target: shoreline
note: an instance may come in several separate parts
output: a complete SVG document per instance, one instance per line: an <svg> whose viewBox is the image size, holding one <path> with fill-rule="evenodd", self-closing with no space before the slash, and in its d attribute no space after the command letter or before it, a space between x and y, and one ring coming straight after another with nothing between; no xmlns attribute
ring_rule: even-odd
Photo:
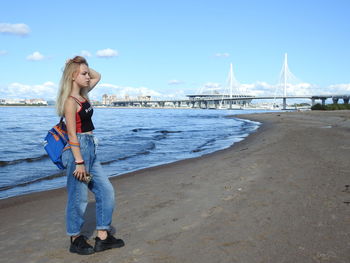
<svg viewBox="0 0 350 263"><path fill-rule="evenodd" d="M1 253L6 262L73 262L109 262L222 262L346 262L350 256L348 245L350 234L347 230L349 226L348 207L345 202L350 201L350 194L344 186L349 184L347 155L350 148L350 111L333 112L309 112L263 113L248 115L235 115L235 117L263 122L259 129L231 147L195 158L149 168L110 178L116 189L118 209L113 218L113 224L118 236L126 240L126 247L86 257L68 254L68 239L65 235L64 222L65 188L0 200L0 208L2 212ZM90 195L85 231L91 240L94 235L94 202ZM11 232L13 236L9 242L6 238ZM17 251L27 251L23 255Z"/></svg>
<svg viewBox="0 0 350 263"><path fill-rule="evenodd" d="M221 145L220 148L218 146L205 149L202 153L202 150L198 151L199 153L195 152L196 148L187 151L194 152L192 156L184 156L180 159L172 158L165 156L155 164L151 163L147 165L141 166L143 168L135 167L129 167L128 171L124 171L120 173L109 173L109 178L119 177L120 176L153 167L167 165L179 161L187 159L191 159L199 157L203 155L211 154L224 149L232 147L236 143L237 137L241 140L245 140L250 134L255 132L259 127L260 123L255 122L245 119L239 118L239 121L250 124L243 124L251 126L251 127L247 133L243 132L240 133L241 136L235 137L235 139L224 139L227 141L225 145ZM60 184L56 186L51 183L47 190L46 188L39 189L35 184L42 182L49 182L53 179L58 179L65 176L65 172L61 170L46 177L36 179L29 182L17 183L17 185L11 185L4 187L2 187L1 191L0 200L4 200L18 196L24 196L32 194L38 192L44 192L58 189L65 188L65 181L60 180ZM232 118L236 118L235 115L225 115L224 117L228 119ZM28 188L31 192L25 192ZM5 192L9 190L14 192ZM25 187L22 189L20 188Z"/></svg>

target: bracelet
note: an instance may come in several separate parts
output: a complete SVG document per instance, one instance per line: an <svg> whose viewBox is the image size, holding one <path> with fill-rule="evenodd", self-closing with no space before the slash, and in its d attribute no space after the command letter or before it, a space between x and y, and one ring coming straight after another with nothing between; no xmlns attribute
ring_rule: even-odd
<svg viewBox="0 0 350 263"><path fill-rule="evenodd" d="M75 164L78 165L84 165L85 161L84 163L84 160L79 162L77 161L75 161Z"/></svg>
<svg viewBox="0 0 350 263"><path fill-rule="evenodd" d="M68 142L70 146L75 147L80 147L80 143L78 142L72 142L70 141Z"/></svg>

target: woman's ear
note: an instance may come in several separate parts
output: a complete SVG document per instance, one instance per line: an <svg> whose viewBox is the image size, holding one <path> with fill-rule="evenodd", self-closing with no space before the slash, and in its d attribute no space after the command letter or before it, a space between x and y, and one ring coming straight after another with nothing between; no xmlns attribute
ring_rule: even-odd
<svg viewBox="0 0 350 263"><path fill-rule="evenodd" d="M74 82L75 79L79 73L78 72L74 72L72 75L72 79Z"/></svg>

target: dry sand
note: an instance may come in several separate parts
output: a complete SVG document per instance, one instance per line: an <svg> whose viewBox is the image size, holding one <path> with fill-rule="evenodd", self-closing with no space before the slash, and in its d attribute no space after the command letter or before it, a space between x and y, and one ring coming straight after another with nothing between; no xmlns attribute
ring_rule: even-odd
<svg viewBox="0 0 350 263"><path fill-rule="evenodd" d="M68 253L69 242L65 234L64 212L67 193L62 189L33 194L0 201L1 222L0 244L1 262L33 262L37 263L66 262L194 262L206 263L225 262L261 262L272 263L289 262L293 263L312 262L350 263L350 190L345 186L350 184L350 165L349 161L350 143L350 111L333 112L271 113L239 116L264 123L259 130L231 148L201 157L143 170L112 179L116 189L118 206L112 222L118 237L125 239L126 247L86 256ZM93 243L94 215L94 204L92 196L86 213L87 221L84 231Z"/></svg>

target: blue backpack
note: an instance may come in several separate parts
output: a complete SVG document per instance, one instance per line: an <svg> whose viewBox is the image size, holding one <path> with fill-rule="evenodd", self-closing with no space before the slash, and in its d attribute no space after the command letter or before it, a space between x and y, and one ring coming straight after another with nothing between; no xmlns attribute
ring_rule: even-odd
<svg viewBox="0 0 350 263"><path fill-rule="evenodd" d="M62 116L59 123L55 125L52 129L49 130L45 138L44 144L44 148L52 161L59 169L65 169L61 158L62 152L69 140L67 132L67 129Z"/></svg>

